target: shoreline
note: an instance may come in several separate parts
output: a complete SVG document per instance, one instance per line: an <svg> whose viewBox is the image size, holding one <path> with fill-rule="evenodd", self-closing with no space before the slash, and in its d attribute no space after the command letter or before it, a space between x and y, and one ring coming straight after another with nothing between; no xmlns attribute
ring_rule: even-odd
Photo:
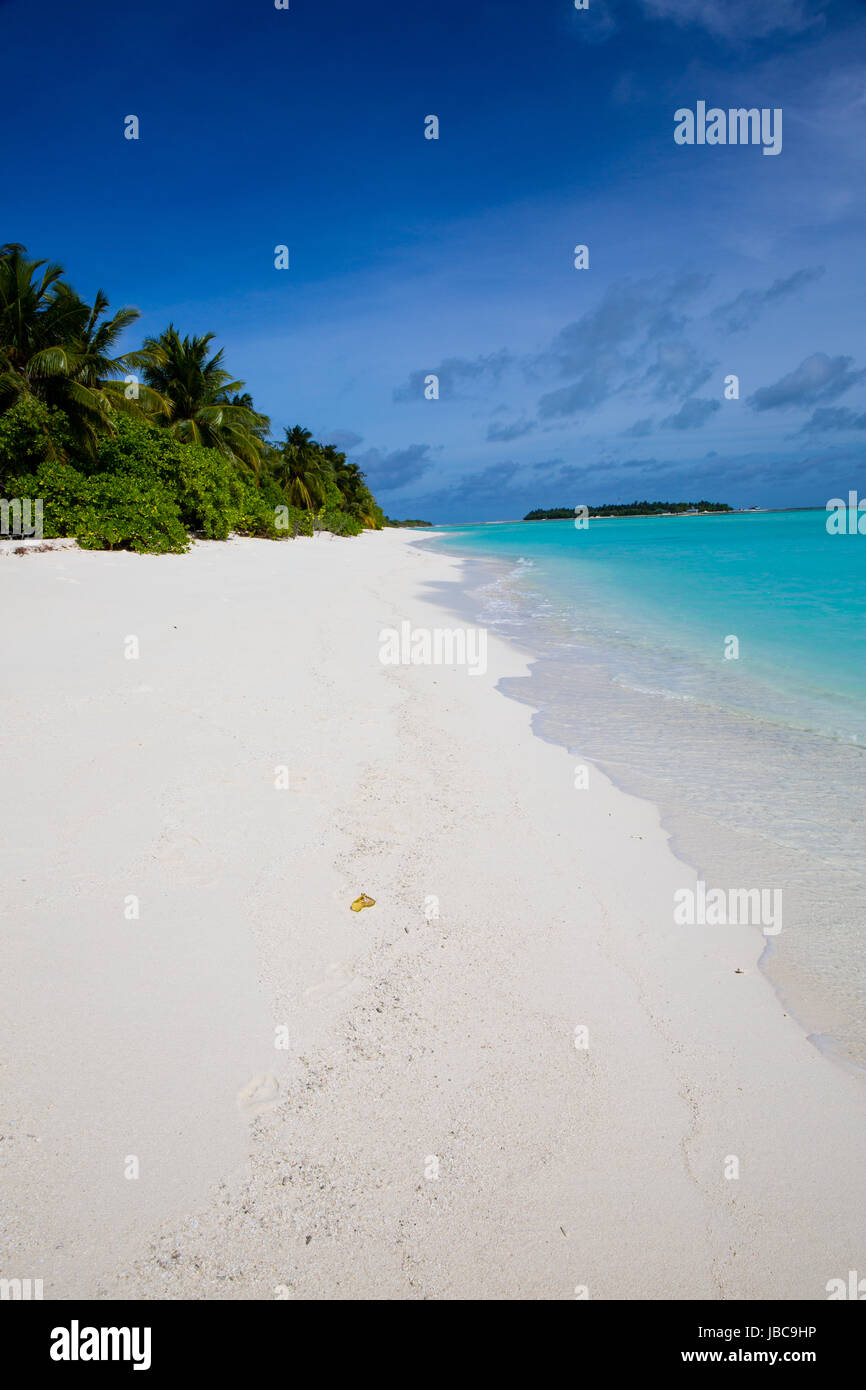
<svg viewBox="0 0 866 1390"><path fill-rule="evenodd" d="M763 937L757 965L774 994L783 1016L791 1016L809 1043L832 1064L862 1078L866 1078L866 1067L844 1051L844 1043L831 1032L819 1033L810 1029L809 1024L786 994L783 984L773 979L769 965L775 948L771 938ZM473 604L471 596L478 593L480 579L485 570L502 576L509 571L512 563L503 557L452 550L449 555L460 560L463 576L455 581L455 603L450 609L454 617L474 623L478 623L477 601ZM659 805L640 793L630 791L626 781L620 779L615 771L590 755L581 752L580 756L625 795L634 796L652 806L659 815L661 826L668 839L669 852L683 865L684 871L698 877L699 870L686 848L681 846ZM527 678L531 683L533 667L541 658L525 641L515 635L505 640L522 655L527 665ZM533 717L531 734L535 737L565 751L571 756L579 756L562 739L538 727ZM535 714L543 715L543 707L531 698L524 702ZM508 690L497 684L496 691L507 699L514 698ZM464 606L459 606L458 596L465 600ZM472 574L472 582L466 582Z"/></svg>
<svg viewBox="0 0 866 1390"><path fill-rule="evenodd" d="M464 578L455 585L450 609L464 621L487 622L498 635L522 653L529 667L529 680L500 683L500 693L531 708L533 734L589 762L623 791L658 807L673 855L701 878L711 877L717 882L744 882L741 856L748 851L755 871L755 830L740 822L736 826L737 843L729 839L731 827L719 817L718 799L705 801L708 830L697 840L688 818L696 811L673 774L669 778L661 765L650 767L640 743L625 744L624 754L598 735L600 687L590 688L587 673L570 653L576 644L592 667L603 669L604 703L617 709L611 725L655 729L661 716L651 697L674 698L653 686L666 678L658 671L650 688L621 678L616 655L597 635L582 636L573 644L560 613L552 619L536 606L539 596L563 602L550 582L532 595L521 591L526 577L544 560L530 549L526 556L463 548L449 540L445 553L463 561ZM765 938L760 965L782 1008L797 1019L805 1035L823 1055L861 1075L866 1071L862 1032L850 999L836 998L824 976L810 969L801 944L790 936L779 939ZM721 758L731 757L731 735L738 732L739 739L768 727L788 740L806 739L816 748L826 737L820 729L774 722L766 711L739 711L719 704L714 715L722 720L729 741L717 749ZM832 752L846 757L852 746L840 736L827 739ZM844 921L846 909L858 921L857 903L836 904ZM568 683L568 703L564 706L560 685ZM677 747L671 731L661 747ZM820 869L820 858L809 864L813 876ZM794 897L798 918L803 918L803 906ZM694 730L683 733L687 742L694 739Z"/></svg>
<svg viewBox="0 0 866 1390"><path fill-rule="evenodd" d="M462 668L380 665L377 634L405 620L454 626L441 593L460 578L462 559L424 548L417 533L385 532L349 539L207 542L176 558L65 550L2 568L22 622L6 684L7 766L30 777L3 828L16 932L4 1013L20 1059L4 1089L17 1152L6 1175L16 1214L6 1235L3 1276L44 1277L46 1297L571 1298L579 1285L598 1298L824 1298L826 1281L856 1267L866 1228L855 1181L866 1138L849 1130L863 1103L862 1079L834 1065L784 1012L758 961L766 940L752 927L674 928L670 893L697 877L673 852L656 810L592 767L588 789L575 790L572 755L533 733L529 707L498 692L500 680L526 678L529 658L491 634L488 671L472 680ZM142 914L130 939L121 904L133 893ZM139 661L122 659L127 635L141 636ZM347 906L362 891L377 905L355 916ZM121 1173L129 1153L142 1161L139 1180ZM738 1180L722 1175L729 1156L741 1161ZM273 786L277 766L288 767L288 787Z"/></svg>

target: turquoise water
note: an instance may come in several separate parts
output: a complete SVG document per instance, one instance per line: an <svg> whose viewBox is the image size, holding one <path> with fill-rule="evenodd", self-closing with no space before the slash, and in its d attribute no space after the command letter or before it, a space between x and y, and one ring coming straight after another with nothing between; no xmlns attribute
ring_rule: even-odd
<svg viewBox="0 0 866 1390"><path fill-rule="evenodd" d="M762 963L784 1000L818 1044L866 1066L866 892L864 882L863 780L866 769L866 536L827 535L825 511L731 516L593 520L581 531L570 521L438 528L434 544L469 558L472 618L520 644L534 656L531 679L505 680L504 692L535 707L535 731L605 769L621 786L658 803L675 851L715 887L782 887L785 926L766 946Z"/></svg>

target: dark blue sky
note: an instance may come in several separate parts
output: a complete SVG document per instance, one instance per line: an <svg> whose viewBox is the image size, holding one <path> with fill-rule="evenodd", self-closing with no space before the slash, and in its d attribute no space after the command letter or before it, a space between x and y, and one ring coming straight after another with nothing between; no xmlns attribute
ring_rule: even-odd
<svg viewBox="0 0 866 1390"><path fill-rule="evenodd" d="M571 0L295 0L282 12L271 1L77 5L0 0L3 78L3 223L1 236L61 263L84 296L103 286L115 307L132 302L143 312L135 340L174 321L183 332L213 331L278 432L299 421L361 462L388 513L458 521L518 516L533 506L707 496L742 505L816 504L862 483L866 412L863 285L866 8L851 0L593 0L580 12ZM774 157L755 146L678 146L673 139L675 110L707 106L783 109L783 149ZM289 245L290 270L274 269L274 246ZM140 140L123 139L126 115L140 117ZM727 374L740 376L740 400L723 398ZM575 244L589 246L589 270L573 268ZM440 117L440 140L424 140L426 115ZM439 376L439 400L424 399L424 378Z"/></svg>

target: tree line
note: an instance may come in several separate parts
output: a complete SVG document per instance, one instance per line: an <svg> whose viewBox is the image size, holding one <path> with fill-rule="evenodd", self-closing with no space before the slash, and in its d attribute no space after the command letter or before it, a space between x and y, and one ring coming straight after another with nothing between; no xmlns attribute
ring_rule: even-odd
<svg viewBox="0 0 866 1390"><path fill-rule="evenodd" d="M626 504L606 504L587 508L589 517L602 517L671 514L680 514L686 512L728 512L733 509L727 504L709 502L705 500L694 502L651 502L644 500ZM573 519L575 515L575 507L568 508L536 509L526 514L523 521L531 521L543 519Z"/></svg>
<svg viewBox="0 0 866 1390"><path fill-rule="evenodd" d="M136 349L118 352L119 341L141 316L136 308L124 307L111 313L108 298L100 288L90 304L71 286L61 265L31 258L21 244L0 245L0 491L4 497L43 498L44 535L73 535L86 547L166 551L186 550L190 533L221 540L231 532L277 538L326 530L346 536L387 524L361 469L333 445L320 444L300 424L286 430L283 440L272 441L270 419L256 408L246 385L226 368L223 349L215 350L214 333L182 336L173 323Z"/></svg>

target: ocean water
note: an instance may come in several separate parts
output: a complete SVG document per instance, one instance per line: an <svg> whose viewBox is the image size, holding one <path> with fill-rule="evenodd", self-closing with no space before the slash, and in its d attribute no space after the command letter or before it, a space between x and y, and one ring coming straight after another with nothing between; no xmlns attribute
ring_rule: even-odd
<svg viewBox="0 0 866 1390"><path fill-rule="evenodd" d="M799 1019L817 1046L866 1068L866 795L866 536L828 535L824 510L722 516L593 520L581 531L569 520L439 528L432 543L467 558L472 619L517 643L533 657L531 678L503 680L503 692L533 706L535 731L604 769L619 785L658 804L675 852L713 888L781 888L784 922L780 934L766 937L762 966L780 993L780 1004Z"/></svg>

